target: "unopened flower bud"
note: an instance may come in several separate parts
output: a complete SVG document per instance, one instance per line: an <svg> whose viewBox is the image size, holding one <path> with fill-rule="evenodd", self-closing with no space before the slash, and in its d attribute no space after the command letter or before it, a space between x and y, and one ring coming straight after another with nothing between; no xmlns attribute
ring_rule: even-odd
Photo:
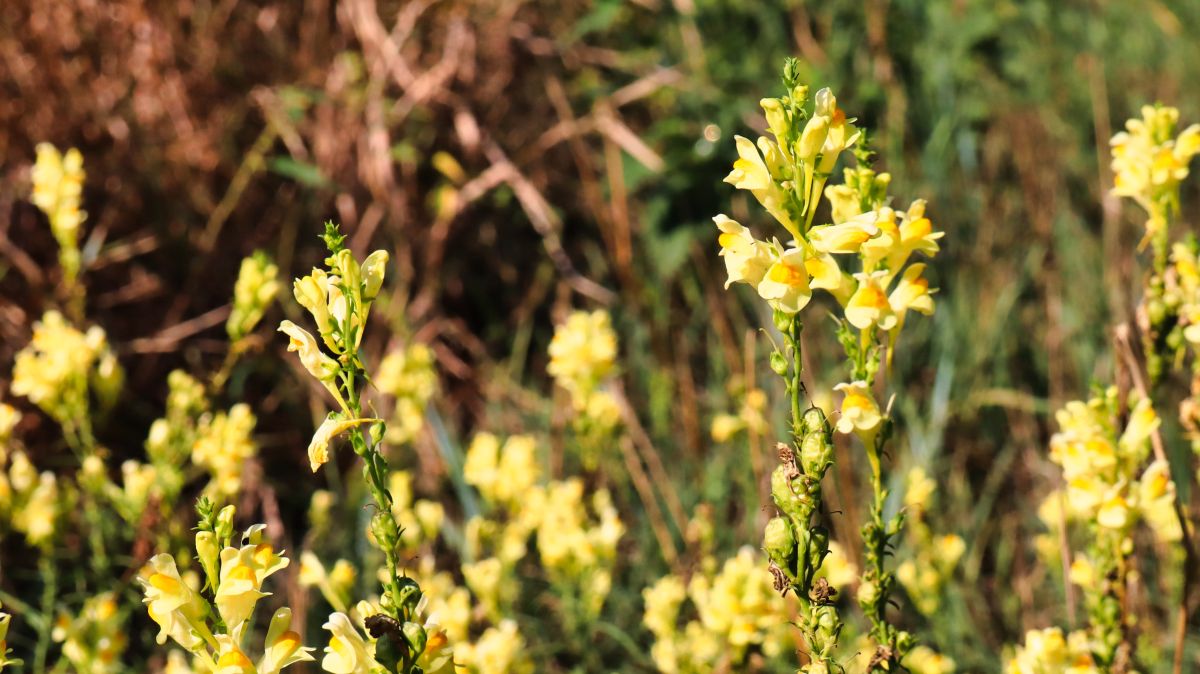
<svg viewBox="0 0 1200 674"><path fill-rule="evenodd" d="M809 120L797 144L796 151L797 158L808 163L813 162L825 143L829 126L829 117L818 115Z"/></svg>
<svg viewBox="0 0 1200 674"><path fill-rule="evenodd" d="M760 103L765 115L769 129L777 138L782 139L786 137L788 129L788 117L781 100L777 98L762 98Z"/></svg>

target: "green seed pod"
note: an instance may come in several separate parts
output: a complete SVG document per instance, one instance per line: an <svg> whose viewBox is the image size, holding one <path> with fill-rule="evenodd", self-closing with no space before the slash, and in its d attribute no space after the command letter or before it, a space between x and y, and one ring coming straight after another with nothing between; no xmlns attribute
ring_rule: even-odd
<svg viewBox="0 0 1200 674"><path fill-rule="evenodd" d="M770 560L790 575L794 567L794 561L796 550L796 540L790 523L786 518L774 517L768 523L764 531L763 547Z"/></svg>
<svg viewBox="0 0 1200 674"><path fill-rule="evenodd" d="M773 351L770 356L770 366L773 372L779 376L783 377L788 374L789 367L787 359L781 351Z"/></svg>
<svg viewBox="0 0 1200 674"><path fill-rule="evenodd" d="M819 480L832 462L833 446L825 432L819 430L809 431L802 441L799 459L800 467L804 474Z"/></svg>
<svg viewBox="0 0 1200 674"><path fill-rule="evenodd" d="M773 313L773 323L778 330L785 335L790 335L795 318L794 315L781 310L776 309Z"/></svg>
<svg viewBox="0 0 1200 674"><path fill-rule="evenodd" d="M811 535L808 542L807 551L809 568L814 572L819 569L823 562L829 551L829 532L824 526L816 526L811 529Z"/></svg>
<svg viewBox="0 0 1200 674"><path fill-rule="evenodd" d="M423 626L413 622L405 622L402 629L406 641L412 653L419 654L424 652L427 641L427 635Z"/></svg>
<svg viewBox="0 0 1200 674"><path fill-rule="evenodd" d="M813 608L813 621L815 626L814 635L821 644L817 651L819 656L824 657L831 653L841 630L841 626L835 606L825 605Z"/></svg>
<svg viewBox="0 0 1200 674"><path fill-rule="evenodd" d="M818 431L825 433L831 432L824 413L819 407L810 407L802 414L802 425L806 434Z"/></svg>
<svg viewBox="0 0 1200 674"><path fill-rule="evenodd" d="M792 483L788 476L789 468L780 464L773 472L771 480L771 491L772 497L777 506L786 514L795 518L802 508L802 498L793 490Z"/></svg>

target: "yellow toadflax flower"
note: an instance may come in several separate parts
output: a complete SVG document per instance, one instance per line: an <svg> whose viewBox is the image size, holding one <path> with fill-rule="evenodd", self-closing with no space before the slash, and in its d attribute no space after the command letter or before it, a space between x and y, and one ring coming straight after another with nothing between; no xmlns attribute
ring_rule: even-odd
<svg viewBox="0 0 1200 674"><path fill-rule="evenodd" d="M251 332L262 318L267 308L277 295L280 288L278 268L264 252L259 251L250 257L243 259L235 285L233 307L226 323L227 333L232 341L236 342Z"/></svg>
<svg viewBox="0 0 1200 674"><path fill-rule="evenodd" d="M755 239L749 229L720 213L712 219L721 232L718 238L721 249L719 254L724 260L728 276L725 286L727 288L734 283L746 283L757 289L759 282L763 279L772 263L771 247L767 243Z"/></svg>
<svg viewBox="0 0 1200 674"><path fill-rule="evenodd" d="M1111 167L1114 174L1114 194L1134 199L1148 213L1146 241L1165 229L1170 209L1177 209L1179 183L1188 175L1188 164L1200 150L1200 125L1193 124L1175 137L1175 131L1180 112L1171 106L1143 106L1141 119L1129 119L1124 130L1114 135L1110 142L1112 160Z"/></svg>
<svg viewBox="0 0 1200 674"><path fill-rule="evenodd" d="M331 674L370 674L380 665L374 658L375 644L367 641L359 632L346 614L338 612L331 615L323 627L332 633L321 664L322 669Z"/></svg>
<svg viewBox="0 0 1200 674"><path fill-rule="evenodd" d="M861 381L850 383L841 383L834 387L836 391L841 391L845 395L840 409L841 415L836 427L838 432L845 434L853 432L865 438L873 438L883 420L883 416L870 390L865 382ZM864 439L864 444L871 448L871 443Z"/></svg>

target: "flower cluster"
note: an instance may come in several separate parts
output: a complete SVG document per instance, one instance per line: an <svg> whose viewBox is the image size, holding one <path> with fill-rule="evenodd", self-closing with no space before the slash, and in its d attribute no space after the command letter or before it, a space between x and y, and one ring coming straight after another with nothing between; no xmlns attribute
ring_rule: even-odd
<svg viewBox="0 0 1200 674"><path fill-rule="evenodd" d="M192 459L195 464L209 470L211 474L210 490L218 496L227 498L236 495L240 489L244 463L256 455L258 449L252 439L256 420L248 405L240 403L232 406L229 411L203 415L199 420L192 451Z"/></svg>
<svg viewBox="0 0 1200 674"><path fill-rule="evenodd" d="M109 347L104 330L96 325L83 332L73 327L58 311L48 311L34 326L31 342L17 354L13 369L12 392L27 398L64 426L68 426L69 435L90 434L89 391L93 392L103 408L111 405L115 400L123 381L123 372L115 355ZM80 446L90 444L90 439L78 436L73 440Z"/></svg>
<svg viewBox="0 0 1200 674"><path fill-rule="evenodd" d="M1115 387L1088 401L1072 401L1055 415L1060 429L1051 439L1050 459L1062 468L1069 516L1085 522L1092 522L1102 528L1124 536L1139 518L1144 519L1163 540L1178 540L1180 533L1178 521L1173 510L1175 488L1165 464L1156 460L1143 468L1150 453L1150 437L1160 422L1148 399L1141 399L1132 405L1126 427L1117 429L1118 403Z"/></svg>
<svg viewBox="0 0 1200 674"><path fill-rule="evenodd" d="M44 547L49 545L57 527L57 521L64 505L58 479L52 471L39 473L23 451L16 451L10 456L0 456L0 469L8 462L7 476L0 472L0 513L7 515L13 528L24 535L30 546Z"/></svg>
<svg viewBox="0 0 1200 674"><path fill-rule="evenodd" d="M232 342L236 343L252 332L262 318L266 310L278 294L280 289L278 268L266 253L259 251L250 257L243 259L234 288L233 306L226 324L226 331Z"/></svg>
<svg viewBox="0 0 1200 674"><path fill-rule="evenodd" d="M736 414L724 413L716 415L712 420L710 433L715 442L727 442L736 434L745 431L757 436L765 435L769 430L769 424L766 418L767 397L766 392L761 389L756 388L746 391L742 397L741 405Z"/></svg>
<svg viewBox="0 0 1200 674"><path fill-rule="evenodd" d="M37 156L31 175L33 186L31 200L48 218L52 233L60 248L60 262L69 287L73 285L80 269L80 252L78 246L79 230L87 214L80 208L84 178L83 158L79 150L72 148L64 154L49 143L39 143L36 149Z"/></svg>
<svg viewBox="0 0 1200 674"><path fill-rule="evenodd" d="M750 653L759 652L770 657L784 652L790 646L787 625L778 618L787 612L785 602L759 570L763 560L749 548L743 548L738 554L719 564L710 556L701 563L702 570L687 581L676 575L667 575L642 592L645 604L643 622L656 639L650 654L658 670L666 674L698 674L712 671L720 664L736 668L744 665ZM694 617L681 623L682 608L689 599Z"/></svg>
<svg viewBox="0 0 1200 674"><path fill-rule="evenodd" d="M390 396L395 400L393 413L389 420L387 442L395 444L404 444L412 441L424 426L426 408L438 389L438 377L434 365L434 354L428 346L417 341L403 348L392 351L381 360L374 384L378 390Z"/></svg>
<svg viewBox="0 0 1200 674"><path fill-rule="evenodd" d="M1005 666L1005 674L1099 674L1102 670L1096 666L1089 651L1089 640L1085 632L1077 631L1065 636L1058 627L1039 630L1031 630L1026 633L1024 645L1018 647Z"/></svg>
<svg viewBox="0 0 1200 674"><path fill-rule="evenodd" d="M1131 119L1126 122L1126 130L1115 134L1110 142L1112 158L1111 167L1114 174L1114 194L1134 199L1149 214L1146 223L1147 241L1166 231L1169 215L1178 209L1178 185L1188 174L1188 163L1200 150L1200 124L1194 124L1175 136L1180 113L1176 108L1159 105L1143 106L1141 119Z"/></svg>
<svg viewBox="0 0 1200 674"><path fill-rule="evenodd" d="M363 625L387 625L395 629L371 629L374 654L359 656L364 641L345 614L337 612L327 625L336 633L325 660L335 673L364 672L376 666L393 673L408 674L425 669L420 663L440 658L445 641L441 632L432 631L421 621L424 604L419 585L402 571L399 553L402 541L389 482L390 469L379 447L387 432L384 420L363 416L363 390L370 380L359 349L372 305L381 289L389 256L384 250L374 251L360 263L344 245L344 236L329 222L323 236L330 253L323 268L314 268L310 274L295 281L293 290L297 302L311 313L321 340L291 321L283 321L278 329L289 337L289 351L297 351L303 368L323 385L338 405L317 428L307 450L313 472L329 461L331 442L346 433L356 455L363 460L363 479L376 504L369 526L370 537L384 554L386 568L380 572L382 586L378 605L370 604L357 617Z"/></svg>
<svg viewBox="0 0 1200 674"><path fill-rule="evenodd" d="M617 354L617 342L610 315L606 311L597 310L592 312L574 311L568 316L566 321L557 326L549 347L549 363L546 369L556 383L569 393L577 416L575 420L577 429L586 436L601 437L620 423L620 410L612 394L603 388L604 381L614 373Z"/></svg>
<svg viewBox="0 0 1200 674"><path fill-rule="evenodd" d="M195 539L196 554L204 573L204 592L199 589L199 579L194 575L180 575L174 557L166 553L154 556L138 577L143 586L148 613L160 629L157 639L160 645L170 638L190 653L203 669L220 674L277 674L284 668L297 662L312 661L311 648L302 646L300 635L291 629L291 609L284 607L276 610L272 617L260 658L255 664L246 653L246 643L253 612L259 600L271 594L263 591L264 580L287 566L290 561L263 539L264 525L254 525L241 536L241 545L232 545L234 508L226 505L218 514L204 501L198 507L201 519Z"/></svg>
<svg viewBox="0 0 1200 674"><path fill-rule="evenodd" d="M1086 554L1077 555L1070 568L1069 580L1083 590L1090 623L1090 655L1103 667L1132 654L1120 652L1128 646L1131 619L1123 609L1130 570L1128 559L1132 551L1131 531L1136 522L1144 519L1162 540L1178 540L1182 533L1175 511L1175 489L1166 462L1155 461L1143 468L1150 454L1150 439L1160 422L1147 398L1136 400L1130 407L1124 428L1120 426L1121 411L1116 389L1112 387L1088 401L1073 401L1056 414L1060 431L1051 438L1050 458L1064 470L1066 515L1087 525L1090 542Z"/></svg>

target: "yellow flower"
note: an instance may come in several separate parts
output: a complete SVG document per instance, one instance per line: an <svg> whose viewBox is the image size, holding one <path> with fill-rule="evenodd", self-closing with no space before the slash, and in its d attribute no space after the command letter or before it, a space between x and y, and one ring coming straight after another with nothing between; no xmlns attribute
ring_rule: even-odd
<svg viewBox="0 0 1200 674"><path fill-rule="evenodd" d="M28 495L24 506L12 514L12 523L14 528L24 533L29 545L38 546L47 543L55 533L59 499L59 492L56 476L48 471L41 474L32 490ZM18 487L18 480L14 477L13 484L14 488ZM14 471L18 463L14 460Z"/></svg>
<svg viewBox="0 0 1200 674"><path fill-rule="evenodd" d="M337 277L331 277L322 269L314 268L308 276L295 279L293 283L293 294L298 303L311 313L317 325L318 331L326 345L330 348L336 350L338 345L331 320L330 310L331 292L340 297L340 291L336 290ZM344 314L337 319L344 320Z"/></svg>
<svg viewBox="0 0 1200 674"><path fill-rule="evenodd" d="M151 559L149 564L139 577L144 587L145 599L149 616L161 627L156 641L162 645L169 636L186 649L195 653L204 643L204 636L210 635L201 618L207 610L202 599L180 576L173 557L167 554L158 554Z"/></svg>
<svg viewBox="0 0 1200 674"><path fill-rule="evenodd" d="M118 384L121 377L119 365L111 353L103 330L95 325L85 333L72 327L58 311L48 311L34 326L33 336L29 344L16 355L13 371L12 392L27 398L60 422L75 420L87 414L89 381L94 384L99 395L105 384ZM98 365L103 361L109 372L102 373Z"/></svg>
<svg viewBox="0 0 1200 674"><path fill-rule="evenodd" d="M330 413L315 432L308 447L308 455L312 472L316 472L320 466L329 461L329 445L335 437L348 430L357 426L365 424L378 423L380 419L370 418L363 418L347 420L342 420L338 414Z"/></svg>
<svg viewBox="0 0 1200 674"><path fill-rule="evenodd" d="M257 563L254 556L254 547L246 546L239 549L228 547L221 551L220 580L215 597L216 606L223 620L231 632L237 630L253 611L259 599L269 594L261 591L261 583L257 571Z"/></svg>
<svg viewBox="0 0 1200 674"><path fill-rule="evenodd" d="M201 420L192 450L192 460L197 465L207 468L213 476L212 488L219 494L227 497L235 495L241 487L241 476L244 464L258 452L252 438L256 420L248 405L240 403L235 405L226 413L219 413Z"/></svg>
<svg viewBox="0 0 1200 674"><path fill-rule="evenodd" d="M884 419L866 381L856 381L852 383L841 383L833 388L844 393L844 398L840 409L841 413L836 428L840 433L847 434L854 432L864 438L873 437Z"/></svg>
<svg viewBox="0 0 1200 674"><path fill-rule="evenodd" d="M1141 515L1161 541L1170 542L1181 540L1182 530L1175 508L1176 491L1174 483L1170 477L1170 469L1167 463L1162 461L1154 461L1146 469L1138 483L1139 491L1137 499Z"/></svg>
<svg viewBox="0 0 1200 674"><path fill-rule="evenodd" d="M759 295L778 310L793 314L799 312L811 299L810 279L805 264L807 256L802 249L791 248L776 257L757 287Z"/></svg>
<svg viewBox="0 0 1200 674"><path fill-rule="evenodd" d="M13 431L20 421L22 414L9 404L0 403L0 466L4 463L7 455L5 446L11 438Z"/></svg>
<svg viewBox="0 0 1200 674"><path fill-rule="evenodd" d="M392 351L380 362L378 373L374 378L376 387L381 391L395 398L394 414L388 425L387 436L389 442L403 444L412 441L424 426L426 409L438 388L438 376L434 366L434 355L432 350L424 343L412 342L405 348Z"/></svg>
<svg viewBox="0 0 1200 674"><path fill-rule="evenodd" d="M799 230L786 211L787 195L776 181L763 157L759 152L760 148L765 149L766 156L778 155L778 148L768 139L760 138L758 146L745 137L735 135L735 143L740 158L734 162L732 170L724 180L738 189L750 191L765 209L798 240L801 238Z"/></svg>
<svg viewBox="0 0 1200 674"><path fill-rule="evenodd" d="M917 466L910 469L906 478L906 490L904 496L904 503L907 508L914 509L924 509L936 489L936 484L928 475L923 468Z"/></svg>
<svg viewBox="0 0 1200 674"><path fill-rule="evenodd" d="M719 254L724 260L728 276L725 287L738 282L746 283L756 288L772 263L771 248L767 243L755 239L749 229L720 213L712 219L721 232L718 238L721 249Z"/></svg>
<svg viewBox="0 0 1200 674"><path fill-rule="evenodd" d="M868 273L856 273L854 276L858 282L857 288L846 304L845 309L846 318L849 323L860 330L866 330L876 325L883 330L890 330L898 324L898 318L884 289L888 278L888 272L883 271Z"/></svg>
<svg viewBox="0 0 1200 674"><path fill-rule="evenodd" d="M906 268L899 282L889 296L889 302L898 319L897 326L902 328L906 312L911 309L930 316L934 310L933 300L930 293L928 281L921 276L925 269L926 265L922 263L916 263Z"/></svg>
<svg viewBox="0 0 1200 674"><path fill-rule="evenodd" d="M331 615L323 627L332 633L321 664L322 669L332 674L369 674L380 664L374 659L375 645L365 640L344 613L337 612Z"/></svg>
<svg viewBox="0 0 1200 674"><path fill-rule="evenodd" d="M521 435L512 436L501 446L498 438L488 433L480 433L474 438L468 450L464 466L464 479L478 490L485 500L491 503L507 507L518 502L538 480L541 472L537 460L535 440L531 436Z"/></svg>
<svg viewBox="0 0 1200 674"><path fill-rule="evenodd" d="M1080 555L1073 560L1068 573L1068 580L1072 583L1082 588L1087 589L1094 588L1097 581L1095 567L1086 556Z"/></svg>
<svg viewBox="0 0 1200 674"><path fill-rule="evenodd" d="M60 247L60 260L67 278L73 282L78 272L80 262L78 247L79 230L87 214L79 208L85 176L82 156L76 148L69 149L64 156L54 146L47 143L39 143L36 149L37 158L31 173L33 188L31 201L46 214L53 234Z"/></svg>
<svg viewBox="0 0 1200 674"><path fill-rule="evenodd" d="M290 321L286 320L279 325L279 331L288 335L289 339L288 350L298 352L302 364L309 373L320 381L327 383L332 382L339 369L337 362L322 352L311 334Z"/></svg>
<svg viewBox="0 0 1200 674"><path fill-rule="evenodd" d="M254 255L243 259L235 285L233 307L226 323L227 334L235 341L250 333L261 319L266 309L279 293L278 267L261 251Z"/></svg>
<svg viewBox="0 0 1200 674"><path fill-rule="evenodd" d="M383 250L378 250L371 253L363 262L361 267L363 284L362 297L365 302L371 302L376 298L384 280L387 262L389 261L389 254Z"/></svg>
<svg viewBox="0 0 1200 674"><path fill-rule="evenodd" d="M871 211L857 215L839 224L813 227L808 234L809 241L817 251L834 254L856 254L861 250L864 244L881 232L877 222L882 218L890 217L890 209L885 208L877 211Z"/></svg>
<svg viewBox="0 0 1200 674"><path fill-rule="evenodd" d="M257 674L277 674L284 668L295 663L315 660L310 653L316 649L302 646L300 634L290 629L292 614L290 608L284 607L277 610L273 616L266 637L264 653L257 666Z"/></svg>

